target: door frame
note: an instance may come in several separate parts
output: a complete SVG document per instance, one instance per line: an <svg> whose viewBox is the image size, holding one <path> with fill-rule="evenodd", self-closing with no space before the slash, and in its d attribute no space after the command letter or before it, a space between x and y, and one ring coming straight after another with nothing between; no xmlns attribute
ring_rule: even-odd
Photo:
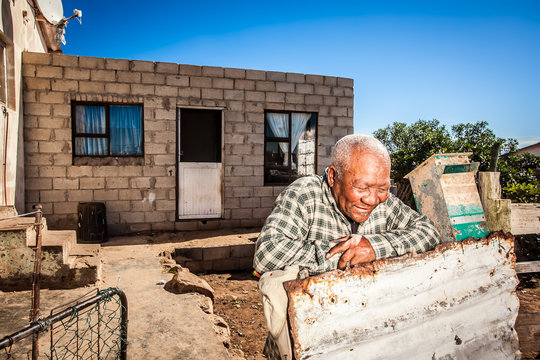
<svg viewBox="0 0 540 360"><path fill-rule="evenodd" d="M176 173L175 192L175 222L196 221L216 220L223 219L224 209L224 173L225 175L224 158L225 154L224 147L224 130L225 126L224 121L224 115L225 107L207 107L203 106L181 105L176 104L176 145L175 168ZM180 196L179 181L180 148L181 146L180 135L181 113L181 109L210 110L216 110L221 111L221 163L222 167L221 176L221 213L220 217L200 218L192 218L190 219L186 218L180 219L179 206L179 194Z"/></svg>

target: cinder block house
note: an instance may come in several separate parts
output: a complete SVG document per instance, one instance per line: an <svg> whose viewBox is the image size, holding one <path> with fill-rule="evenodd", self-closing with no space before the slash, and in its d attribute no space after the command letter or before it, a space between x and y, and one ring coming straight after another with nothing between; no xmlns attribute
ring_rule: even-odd
<svg viewBox="0 0 540 360"><path fill-rule="evenodd" d="M284 187L298 176L322 172L329 163L332 145L341 137L353 132L353 80L337 77L144 61L71 56L57 54L25 53L23 57L26 208L40 202L50 227L71 229L77 226L77 207L80 202L101 202L105 204L109 234L118 234L148 230L189 230L260 226L272 209L274 199Z"/></svg>
<svg viewBox="0 0 540 360"><path fill-rule="evenodd" d="M192 230L260 226L272 209L274 199L284 187L298 176L322 172L329 163L332 145L341 137L353 132L353 80L339 77L131 60L72 56L28 52L23 55L26 208L41 202L49 227L71 229L77 226L77 207L80 202L101 202L105 204L109 234L118 234L148 230Z"/></svg>

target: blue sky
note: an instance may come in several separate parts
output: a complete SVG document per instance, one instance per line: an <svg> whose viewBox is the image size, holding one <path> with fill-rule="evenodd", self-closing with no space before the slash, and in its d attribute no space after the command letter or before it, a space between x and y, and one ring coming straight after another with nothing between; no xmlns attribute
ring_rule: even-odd
<svg viewBox="0 0 540 360"><path fill-rule="evenodd" d="M448 127L454 124L487 121L498 137L517 139L522 147L540 141L540 1L435 1L260 1L141 1L63 0L64 16L71 16L75 8L83 11L82 26L75 20L70 21L66 30L65 54L158 61L340 76L354 78L354 127L356 133L371 133L396 121L412 123L420 119L437 119Z"/></svg>

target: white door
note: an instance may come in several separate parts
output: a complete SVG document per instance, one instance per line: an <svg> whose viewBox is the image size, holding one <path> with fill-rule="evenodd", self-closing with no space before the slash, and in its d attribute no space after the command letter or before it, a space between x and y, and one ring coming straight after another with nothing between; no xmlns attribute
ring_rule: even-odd
<svg viewBox="0 0 540 360"><path fill-rule="evenodd" d="M222 165L221 161L222 155L222 115L220 110L179 108L178 114L178 219L201 219L222 218L223 198L222 191L223 184Z"/></svg>

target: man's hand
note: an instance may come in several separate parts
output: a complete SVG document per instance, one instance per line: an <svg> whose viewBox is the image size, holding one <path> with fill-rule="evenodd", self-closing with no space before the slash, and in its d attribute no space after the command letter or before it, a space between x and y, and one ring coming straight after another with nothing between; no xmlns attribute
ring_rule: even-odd
<svg viewBox="0 0 540 360"><path fill-rule="evenodd" d="M358 264L370 262L376 259L374 251L371 245L367 239L361 235L356 234L352 234L345 237L334 240L332 241L339 241L340 243L332 248L327 254L325 258L329 258L338 253L343 252L338 263L338 269L344 270L349 262L351 268L352 267Z"/></svg>

